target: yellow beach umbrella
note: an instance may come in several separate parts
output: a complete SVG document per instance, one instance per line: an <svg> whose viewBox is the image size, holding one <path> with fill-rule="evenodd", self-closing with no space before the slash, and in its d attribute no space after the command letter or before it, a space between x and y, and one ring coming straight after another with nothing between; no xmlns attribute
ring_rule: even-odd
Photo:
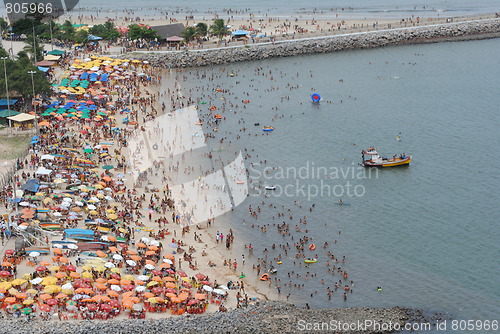
<svg viewBox="0 0 500 334"><path fill-rule="evenodd" d="M27 280L18 278L19 279L15 279L9 283L13 284L11 285L18 286L24 284L28 282Z"/></svg>
<svg viewBox="0 0 500 334"><path fill-rule="evenodd" d="M53 285L57 282L57 278L56 278L52 276L49 276L42 279L41 285L47 286L49 285Z"/></svg>
<svg viewBox="0 0 500 334"><path fill-rule="evenodd" d="M51 285L49 285L44 288L44 293L46 293L51 294L60 292L62 289L61 287L53 284Z"/></svg>
<svg viewBox="0 0 500 334"><path fill-rule="evenodd" d="M91 278L94 276L89 272L85 272L80 275L84 278Z"/></svg>

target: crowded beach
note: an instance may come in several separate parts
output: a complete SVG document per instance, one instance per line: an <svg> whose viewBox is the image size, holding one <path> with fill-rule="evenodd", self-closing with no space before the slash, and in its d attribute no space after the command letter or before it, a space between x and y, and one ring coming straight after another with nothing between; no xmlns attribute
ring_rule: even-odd
<svg viewBox="0 0 500 334"><path fill-rule="evenodd" d="M144 61L91 56L81 59L74 56L64 57L55 70L57 83L52 97L40 101L39 134L33 137L26 158L15 162L18 170L12 183L2 190L3 211L2 232L3 256L0 271L0 293L2 313L20 317L39 317L43 319L105 319L124 316L138 318L222 311L255 303L262 296L246 285L234 259L219 253L216 245L221 242L229 249L235 237L231 232L217 234L217 241L203 231L205 224L215 224L214 219L218 213L212 212L212 218L201 218L203 226L188 222L186 216L176 209L175 186L164 183L141 187L144 177L153 166L141 170L129 162L129 140L135 133L144 131L144 123L162 113L157 97L152 91L162 80L157 71Z"/></svg>

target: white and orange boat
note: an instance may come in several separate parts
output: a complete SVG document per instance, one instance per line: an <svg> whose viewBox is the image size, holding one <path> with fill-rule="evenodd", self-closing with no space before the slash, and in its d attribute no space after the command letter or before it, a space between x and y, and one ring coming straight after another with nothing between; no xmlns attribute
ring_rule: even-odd
<svg viewBox="0 0 500 334"><path fill-rule="evenodd" d="M404 153L398 156L396 155L393 156L392 159L380 157L376 149L372 147L367 150L362 150L362 160L363 166L368 167L389 167L406 166L410 164L412 157L410 156L406 156Z"/></svg>

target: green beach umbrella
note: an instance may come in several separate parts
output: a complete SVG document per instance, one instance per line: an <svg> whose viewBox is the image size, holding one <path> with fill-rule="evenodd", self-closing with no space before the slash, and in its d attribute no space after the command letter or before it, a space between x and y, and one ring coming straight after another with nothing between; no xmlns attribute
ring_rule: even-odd
<svg viewBox="0 0 500 334"><path fill-rule="evenodd" d="M33 312L34 311L30 308L26 307L26 308L21 309L21 312L24 314L29 314Z"/></svg>
<svg viewBox="0 0 500 334"><path fill-rule="evenodd" d="M114 166L110 165L104 165L102 168L106 170L109 170L114 169Z"/></svg>
<svg viewBox="0 0 500 334"><path fill-rule="evenodd" d="M92 153L93 151L93 149L91 148L85 148L84 151L86 153Z"/></svg>
<svg viewBox="0 0 500 334"><path fill-rule="evenodd" d="M16 304L12 306L13 311L14 310L18 310L24 307L22 306L24 305L18 304Z"/></svg>

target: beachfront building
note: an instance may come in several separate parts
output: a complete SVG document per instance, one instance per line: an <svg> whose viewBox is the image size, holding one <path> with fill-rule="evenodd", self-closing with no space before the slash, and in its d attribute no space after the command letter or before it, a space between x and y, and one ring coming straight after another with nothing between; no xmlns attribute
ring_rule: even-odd
<svg viewBox="0 0 500 334"><path fill-rule="evenodd" d="M159 42L167 42L169 38L175 37L179 37L186 28L183 23L175 23L173 24L172 24L156 26L151 27L151 29L155 30L157 33L161 38Z"/></svg>

